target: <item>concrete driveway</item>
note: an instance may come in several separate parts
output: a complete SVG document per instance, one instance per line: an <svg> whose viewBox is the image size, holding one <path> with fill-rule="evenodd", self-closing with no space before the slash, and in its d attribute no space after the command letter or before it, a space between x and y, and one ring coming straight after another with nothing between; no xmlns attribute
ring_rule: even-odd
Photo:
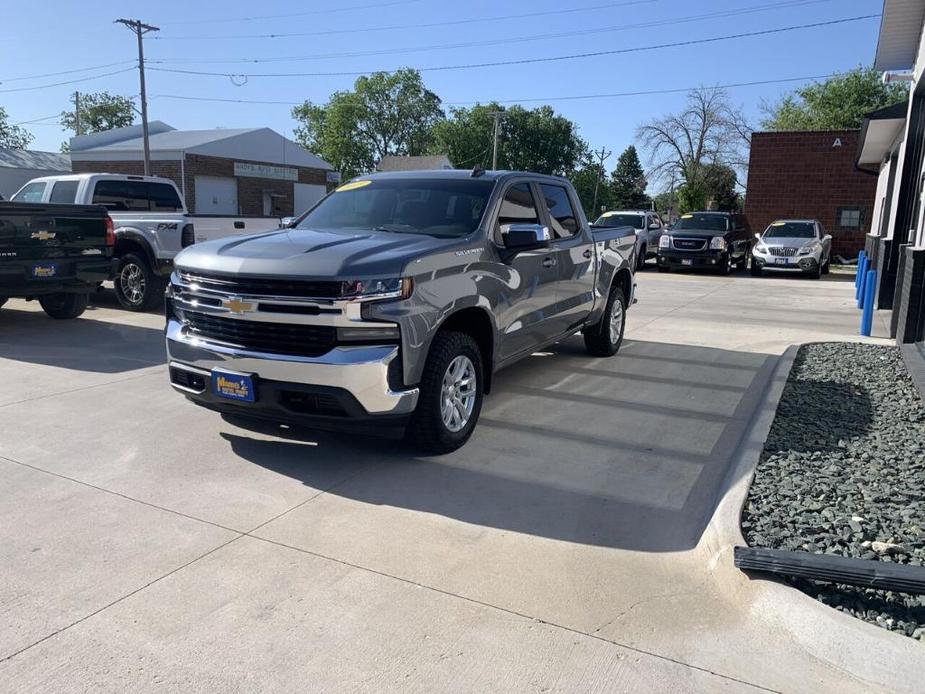
<svg viewBox="0 0 925 694"><path fill-rule="evenodd" d="M877 686L846 664L826 662L776 619L763 618L749 581L704 549L718 504L733 483L733 461L765 395L779 355L794 341L853 339L858 320L851 281L663 275L648 270L639 276L639 303L629 314L627 340L617 359L594 360L574 337L500 374L473 439L461 451L439 458L413 457L395 442L244 425L192 406L167 386L160 315L122 313L105 297L78 321L53 323L31 304L11 300L0 314L0 682L14 691L563 691L869 691ZM863 624L862 639L901 638Z"/></svg>

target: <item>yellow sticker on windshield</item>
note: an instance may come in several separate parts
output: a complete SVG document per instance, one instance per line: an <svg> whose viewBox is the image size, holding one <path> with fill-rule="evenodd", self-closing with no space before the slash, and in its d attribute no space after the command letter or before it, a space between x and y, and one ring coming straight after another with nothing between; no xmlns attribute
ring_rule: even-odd
<svg viewBox="0 0 925 694"><path fill-rule="evenodd" d="M694 215L692 214L685 214L680 217L683 219L689 219L693 218Z"/></svg>
<svg viewBox="0 0 925 694"><path fill-rule="evenodd" d="M372 180L360 180L347 183L335 189L336 193L349 191L364 187L372 183Z"/></svg>
<svg viewBox="0 0 925 694"><path fill-rule="evenodd" d="M614 216L618 213L617 212L611 211L610 212L606 212L601 215L603 217L609 217Z"/></svg>
<svg viewBox="0 0 925 694"><path fill-rule="evenodd" d="M785 224L785 222L779 221L771 223L773 224L770 225L776 227L780 226L784 226Z"/></svg>

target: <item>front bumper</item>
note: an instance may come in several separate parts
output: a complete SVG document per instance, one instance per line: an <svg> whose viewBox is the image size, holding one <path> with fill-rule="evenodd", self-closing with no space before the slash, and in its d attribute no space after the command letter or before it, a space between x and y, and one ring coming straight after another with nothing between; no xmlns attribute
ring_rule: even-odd
<svg viewBox="0 0 925 694"><path fill-rule="evenodd" d="M729 261L727 251L712 250L690 251L682 251L660 248L657 253L657 266L684 269L713 269L722 266Z"/></svg>
<svg viewBox="0 0 925 694"><path fill-rule="evenodd" d="M813 255L784 257L774 256L770 254L761 254L753 251L752 258L752 263L763 270L774 271L811 273L815 272L819 266L819 259ZM783 260L787 263L779 262Z"/></svg>
<svg viewBox="0 0 925 694"><path fill-rule="evenodd" d="M380 420L399 423L414 411L418 397L418 388L392 390L389 379L390 365L400 358L398 345L364 346L338 346L318 358L254 352L231 346L203 341L186 333L182 323L172 317L167 322L166 341L172 386L198 404L224 412L284 422L343 422ZM210 392L211 369L253 375L257 401L244 403L220 397Z"/></svg>

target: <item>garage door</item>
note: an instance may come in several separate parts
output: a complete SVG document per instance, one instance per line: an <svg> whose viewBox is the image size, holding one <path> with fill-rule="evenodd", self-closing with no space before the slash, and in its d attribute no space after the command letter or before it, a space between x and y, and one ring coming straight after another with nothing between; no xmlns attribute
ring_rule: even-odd
<svg viewBox="0 0 925 694"><path fill-rule="evenodd" d="M238 215L237 179L232 178L201 176L195 176L194 182L195 190L195 214Z"/></svg>
<svg viewBox="0 0 925 694"><path fill-rule="evenodd" d="M326 188L324 185L302 184L295 183L294 186L294 215L299 216L312 206L326 194Z"/></svg>

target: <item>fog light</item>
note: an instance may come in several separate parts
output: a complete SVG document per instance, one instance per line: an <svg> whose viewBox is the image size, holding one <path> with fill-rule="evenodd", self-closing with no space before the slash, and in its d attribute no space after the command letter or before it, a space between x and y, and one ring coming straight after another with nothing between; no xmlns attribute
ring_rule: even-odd
<svg viewBox="0 0 925 694"><path fill-rule="evenodd" d="M337 337L339 342L395 342L399 340L400 336L400 332L398 326L391 326L387 327L339 327L337 330Z"/></svg>

